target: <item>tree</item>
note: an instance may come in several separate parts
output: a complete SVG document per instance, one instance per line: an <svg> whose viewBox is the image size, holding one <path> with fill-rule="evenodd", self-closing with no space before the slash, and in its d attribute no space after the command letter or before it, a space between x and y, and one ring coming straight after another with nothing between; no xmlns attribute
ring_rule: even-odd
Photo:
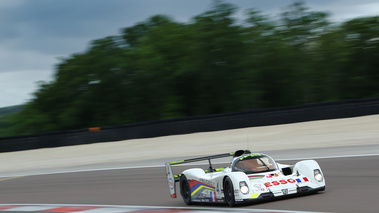
<svg viewBox="0 0 379 213"><path fill-rule="evenodd" d="M236 111L246 108L246 104L242 104L241 100L248 97L241 97L243 92L241 91L244 87L244 64L242 62L246 52L245 46L243 42L243 32L240 26L236 25L232 17L237 8L222 1L214 1L211 10L197 16L193 19L193 23L191 27L192 34L194 38L191 51L194 55L193 60L192 72L196 77L194 104L194 114L209 114Z"/></svg>
<svg viewBox="0 0 379 213"><path fill-rule="evenodd" d="M291 48L287 54L292 58L290 59L292 68L290 71L293 77L291 80L293 87L292 91L293 95L293 100L296 96L298 100L295 104L300 104L318 101L320 100L317 88L318 82L313 80L317 79L318 71L313 69L313 65L315 41L319 36L323 34L329 25L327 18L328 14L324 12L312 12L306 7L304 1L296 1L288 7L286 9L281 15L281 20L282 24L280 27L280 31L283 36L282 38Z"/></svg>
<svg viewBox="0 0 379 213"><path fill-rule="evenodd" d="M297 105L308 103L379 96L379 74L377 70L379 58L378 48L379 42L378 17L370 17L355 19L337 25L329 25L327 12L310 12L303 1L296 1L283 11L279 20L275 20L254 9L248 10L245 22L239 22L234 18L238 7L221 0L214 0L209 10L196 16L188 23L178 23L168 16L156 15L121 31L121 35L111 36L92 41L87 50L64 59L57 65L54 80L50 82L40 82L32 100L19 112L13 115L1 118L0 125L8 130L0 132L1 135L30 134L47 131L75 129L96 126L105 126L171 118L233 112L254 109Z"/></svg>
<svg viewBox="0 0 379 213"><path fill-rule="evenodd" d="M349 52L350 59L347 63L344 71L347 76L344 86L345 93L344 98L369 97L374 97L379 95L379 86L377 82L379 81L379 72L377 68L379 65L379 16L372 17L358 18L346 22L341 26L341 30L345 38L343 38L347 45Z"/></svg>
<svg viewBox="0 0 379 213"><path fill-rule="evenodd" d="M293 98L289 96L292 94L290 90L291 86L291 73L288 71L291 70L290 58L288 57L289 47L284 41L282 35L277 31L278 24L272 21L267 17L261 14L261 12L254 10L249 10L248 13L247 26L245 29L245 43L247 46L247 55L244 57L248 66L248 73L246 77L250 80L250 90L254 91L255 97L255 102L252 108L261 108L292 105Z"/></svg>

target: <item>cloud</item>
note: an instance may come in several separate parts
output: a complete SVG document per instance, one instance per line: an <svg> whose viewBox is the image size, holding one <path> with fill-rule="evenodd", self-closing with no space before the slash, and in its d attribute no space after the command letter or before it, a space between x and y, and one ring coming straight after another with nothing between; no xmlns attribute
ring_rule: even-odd
<svg viewBox="0 0 379 213"><path fill-rule="evenodd" d="M90 38L95 38L109 35L115 31L112 20L117 18L115 14L120 14L122 9L126 7L126 1L75 0L53 1L47 0L35 0L31 1L25 1L17 7L7 8L0 7L0 12L2 17L0 20L1 26L5 26L5 30L0 33L0 42L15 49L32 49L35 51L39 51L52 54L67 54L72 49L78 51L75 46Z"/></svg>
<svg viewBox="0 0 379 213"><path fill-rule="evenodd" d="M349 5L344 8L344 10L339 12L338 15L339 21L349 20L349 19L362 17L373 16L378 16L379 14L379 2L375 1L376 2L367 1L365 2L357 3L354 5Z"/></svg>
<svg viewBox="0 0 379 213"><path fill-rule="evenodd" d="M354 0L332 0L334 1L326 0L308 0L307 2L309 7L313 10L321 11L325 11L330 13L330 19L334 22L343 22L351 19L360 17L365 16L372 16L379 15L379 2L376 0L362 0L358 1Z"/></svg>
<svg viewBox="0 0 379 213"><path fill-rule="evenodd" d="M160 14L166 14L180 21L188 21L189 17L206 10L208 5L204 6L204 0L189 1L185 0L164 0L160 1L152 0L58 0L0 0L0 25L2 29L0 33L0 76L0 107L23 103L31 98L37 87L35 82L43 80L50 80L55 71L54 67L58 62L57 57L66 57L72 54L85 51L89 43L93 40L120 33L120 29L131 26L148 18L153 15Z"/></svg>
<svg viewBox="0 0 379 213"><path fill-rule="evenodd" d="M36 82L41 81L49 81L53 79L49 70L20 70L17 72L5 72L0 74L0 82L1 80L0 89L1 92L0 97L0 107L4 107L9 106L22 104L26 102L32 98L34 93L38 87Z"/></svg>
<svg viewBox="0 0 379 213"><path fill-rule="evenodd" d="M150 17L157 14L166 14L173 17L179 21L188 21L188 17L196 15L198 11L206 10L208 5L204 5L204 1L200 0L187 1L185 0L144 0L140 1L126 0L57 0L53 1L49 0L44 0L22 1L14 0L8 2L4 5L0 2L0 25L4 27L0 33L0 45L5 45L14 49L30 49L51 54L63 55L78 52L84 50L89 41L111 35L117 35L121 28L129 27ZM19 3L13 5L9 2L14 2Z"/></svg>
<svg viewBox="0 0 379 213"><path fill-rule="evenodd" d="M52 64L58 62L54 56L31 50L17 50L2 48L0 51L0 61L4 62L0 64L0 68L1 72L13 72L18 70L33 69L53 69Z"/></svg>
<svg viewBox="0 0 379 213"><path fill-rule="evenodd" d="M44 54L28 50L14 50L0 49L0 61L4 62L0 64L0 107L23 104L32 98L32 94L38 89L37 82L40 81L48 81L52 80L53 72L53 65L59 61L49 54Z"/></svg>
<svg viewBox="0 0 379 213"><path fill-rule="evenodd" d="M105 37L120 34L120 29L131 26L145 20L154 15L160 14L167 15L180 22L188 22L193 17L209 10L213 0L0 0L0 24L2 28L0 35L0 107L15 104L25 102L35 90L37 81L50 79L54 72L54 67L58 62L57 57L67 57L72 54L85 51L91 41ZM313 11L330 11L332 20L343 21L352 17L357 17L365 15L374 15L379 14L379 3L375 0L305 0L307 6ZM239 7L240 14L248 8L254 8L270 16L279 14L283 8L291 4L294 0L272 0L268 1L248 0L225 0ZM9 100L8 105L5 100Z"/></svg>

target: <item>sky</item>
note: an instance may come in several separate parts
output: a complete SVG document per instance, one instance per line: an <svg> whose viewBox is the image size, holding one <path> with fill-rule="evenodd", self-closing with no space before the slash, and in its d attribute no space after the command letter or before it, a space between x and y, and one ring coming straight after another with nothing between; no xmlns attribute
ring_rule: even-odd
<svg viewBox="0 0 379 213"><path fill-rule="evenodd" d="M38 88L38 82L53 80L57 65L62 58L67 58L72 54L84 52L91 41L109 36L119 35L121 29L132 26L149 18L154 15L161 14L168 15L178 22L188 23L193 17L209 10L212 0L0 0L0 108L15 105L24 104L33 98L33 94ZM379 1L375 0L304 0L311 11L321 11L330 13L330 21L335 22L342 22L353 18L379 15ZM285 7L291 4L294 0L225 0L239 8L240 17L246 9L254 8L271 17L278 15Z"/></svg>

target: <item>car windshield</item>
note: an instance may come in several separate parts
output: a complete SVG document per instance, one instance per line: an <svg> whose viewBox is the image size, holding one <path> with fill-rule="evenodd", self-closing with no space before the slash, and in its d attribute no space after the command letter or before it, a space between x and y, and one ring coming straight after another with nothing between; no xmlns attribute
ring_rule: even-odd
<svg viewBox="0 0 379 213"><path fill-rule="evenodd" d="M238 159L234 164L233 169L233 171L240 171L244 172L248 174L253 173L264 172L273 171L277 170L277 166L273 159L271 157L263 155L249 155Z"/></svg>

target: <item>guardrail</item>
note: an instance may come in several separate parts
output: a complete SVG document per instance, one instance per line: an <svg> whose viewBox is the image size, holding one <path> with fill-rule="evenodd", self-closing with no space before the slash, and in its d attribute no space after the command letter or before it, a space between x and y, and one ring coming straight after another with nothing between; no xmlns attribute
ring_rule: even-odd
<svg viewBox="0 0 379 213"><path fill-rule="evenodd" d="M131 139L157 137L162 136L212 131L250 127L283 124L301 122L319 120L343 118L379 114L379 98L364 99L310 104L299 106L275 108L270 109L256 110L234 113L192 117L180 118L163 120L121 125L117 126L97 127L67 131L62 131L50 132L32 135L26 135L0 138L0 152L5 152L44 148L65 146L115 141Z"/></svg>

